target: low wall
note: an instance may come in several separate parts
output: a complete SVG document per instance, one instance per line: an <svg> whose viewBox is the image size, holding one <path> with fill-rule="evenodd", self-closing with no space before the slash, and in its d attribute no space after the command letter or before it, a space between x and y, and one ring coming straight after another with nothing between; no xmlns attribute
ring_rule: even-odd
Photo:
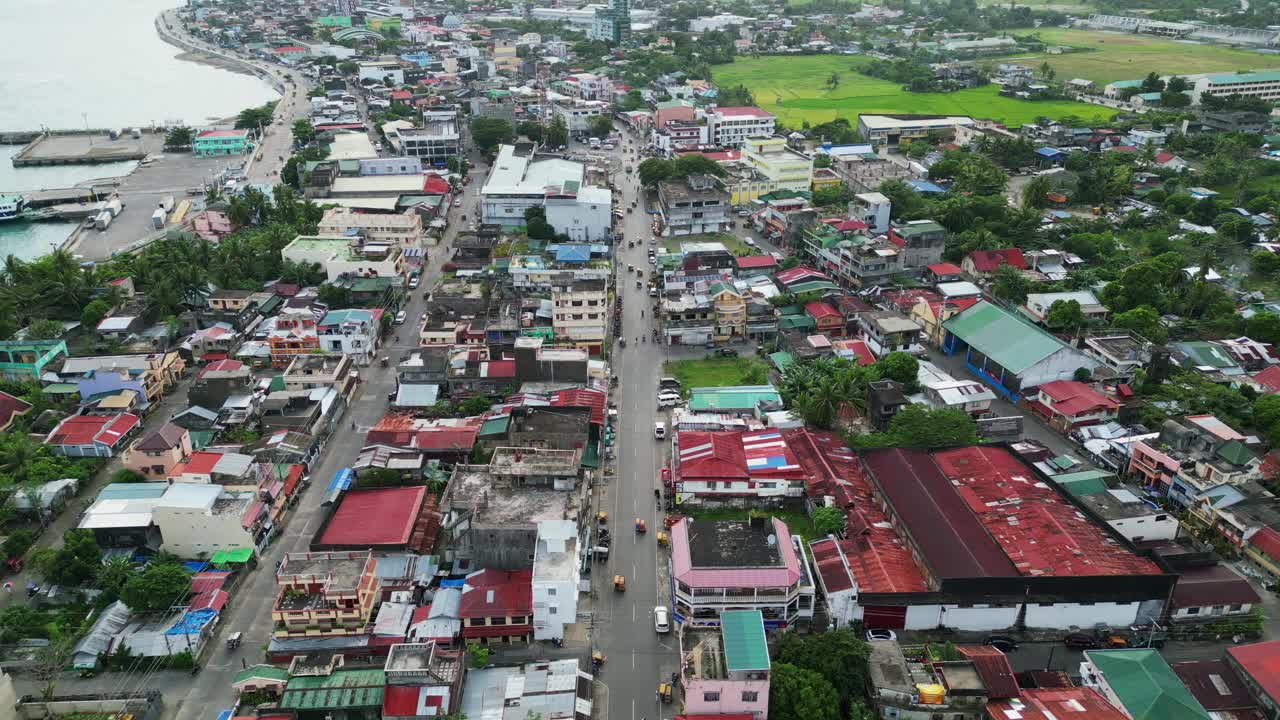
<svg viewBox="0 0 1280 720"><path fill-rule="evenodd" d="M17 717L20 720L41 720L79 713L131 713L135 720L159 720L162 714L162 697L160 692L152 691L145 694L104 694L59 696L47 703L34 696L24 696L16 705Z"/></svg>

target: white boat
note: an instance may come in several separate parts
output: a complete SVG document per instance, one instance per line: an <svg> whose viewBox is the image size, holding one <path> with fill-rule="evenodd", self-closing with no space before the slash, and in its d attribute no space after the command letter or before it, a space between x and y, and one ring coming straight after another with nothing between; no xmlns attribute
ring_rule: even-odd
<svg viewBox="0 0 1280 720"><path fill-rule="evenodd" d="M0 221L4 221L18 219L25 208L25 196L19 195L0 195Z"/></svg>

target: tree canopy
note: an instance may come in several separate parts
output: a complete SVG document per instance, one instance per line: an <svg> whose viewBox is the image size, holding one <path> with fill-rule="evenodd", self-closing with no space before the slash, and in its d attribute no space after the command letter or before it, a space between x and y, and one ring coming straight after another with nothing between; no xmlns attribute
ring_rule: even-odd
<svg viewBox="0 0 1280 720"><path fill-rule="evenodd" d="M819 673L784 662L774 662L770 676L769 707L771 720L840 720L840 699L834 687Z"/></svg>

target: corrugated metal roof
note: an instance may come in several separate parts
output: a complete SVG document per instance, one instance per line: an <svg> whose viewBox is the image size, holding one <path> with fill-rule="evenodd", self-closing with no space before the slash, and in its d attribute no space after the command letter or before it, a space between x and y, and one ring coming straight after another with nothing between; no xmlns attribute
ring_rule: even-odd
<svg viewBox="0 0 1280 720"><path fill-rule="evenodd" d="M762 613L758 610L726 610L721 613L721 624L726 667L729 672L757 670L769 670L770 661L763 623Z"/></svg>
<svg viewBox="0 0 1280 720"><path fill-rule="evenodd" d="M1107 683L1118 698L1132 720L1210 720L1210 716L1189 692L1159 653L1153 649L1122 649L1118 650L1085 651L1086 659L1092 662L1105 677Z"/></svg>
<svg viewBox="0 0 1280 720"><path fill-rule="evenodd" d="M339 669L326 676L299 676L291 678L284 691L279 703L279 708L298 710L316 710L381 707L385 682L384 670L375 668L360 668L356 669Z"/></svg>
<svg viewBox="0 0 1280 720"><path fill-rule="evenodd" d="M988 302L982 301L944 322L944 329L1010 372L1020 373L1060 350L1072 350L1056 338L1020 320L1015 316Z"/></svg>

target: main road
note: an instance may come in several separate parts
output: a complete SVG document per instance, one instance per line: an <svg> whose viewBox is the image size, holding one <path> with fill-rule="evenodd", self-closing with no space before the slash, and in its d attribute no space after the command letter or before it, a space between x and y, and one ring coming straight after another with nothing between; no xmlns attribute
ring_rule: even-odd
<svg viewBox="0 0 1280 720"><path fill-rule="evenodd" d="M607 487L599 508L609 513L608 525L614 537L609 562L595 564L593 587L596 594L593 644L608 657L598 677L608 686L609 720L649 720L674 715L677 705L661 705L656 698L657 684L678 668L676 634L658 635L654 629L653 611L658 604L670 608L670 591L666 580L667 551L656 544L656 532L664 528L655 498L661 467L665 464L670 443L654 439L654 424L659 418L655 392L665 356L662 345L649 339L653 319L646 287L636 289L637 274L627 271L628 263L644 270L646 278L654 272L645 255L652 232L635 172L625 173L625 167L635 168L638 142L623 129L622 159L614 176L624 213L637 200L638 208L623 217L623 240L616 245L617 292L622 298L622 337L627 338L627 348L614 344L611 365L620 382L613 394L618 410L615 477ZM612 585L615 574L625 576L626 592L617 592ZM643 535L634 531L634 518L644 519L649 531ZM636 248L626 248L628 239L636 242Z"/></svg>

